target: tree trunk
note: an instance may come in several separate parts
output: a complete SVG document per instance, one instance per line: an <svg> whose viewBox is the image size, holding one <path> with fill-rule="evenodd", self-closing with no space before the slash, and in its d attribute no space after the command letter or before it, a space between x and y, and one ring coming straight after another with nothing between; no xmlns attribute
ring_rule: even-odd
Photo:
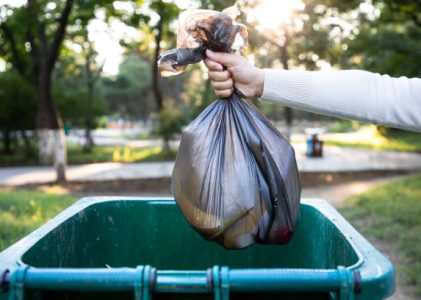
<svg viewBox="0 0 421 300"><path fill-rule="evenodd" d="M11 148L11 132L9 130L5 130L2 132L3 142L3 150L5 154L10 154L12 153Z"/></svg>
<svg viewBox="0 0 421 300"><path fill-rule="evenodd" d="M11 48L12 60L13 65L22 77L34 87L37 100L37 116L36 121L39 140L39 161L43 164L48 164L54 161L57 173L57 179L60 181L65 180L66 152L66 144L61 119L58 119L54 105L51 96L51 75L55 64L59 56L61 46L66 30L70 14L73 8L74 0L66 0L60 16L53 19L57 20L56 24L52 24L45 22L38 17L38 12L40 12L40 4L35 0L28 0L25 8L27 15L26 34L30 57L29 64L25 67L24 62L27 61L18 50L16 41L12 31L8 27L5 22L0 22L0 27L5 35L5 40L9 42ZM47 33L52 34L52 39L49 39ZM47 29L51 24L53 27Z"/></svg>
<svg viewBox="0 0 421 300"><path fill-rule="evenodd" d="M87 152L91 152L93 147L95 146L95 144L92 135L92 131L90 127L91 126L86 126L85 129L85 142L84 151Z"/></svg>
<svg viewBox="0 0 421 300"><path fill-rule="evenodd" d="M284 110L284 114L286 125L286 130L285 135L286 139L290 142L291 141L291 137L293 120L293 112L291 108L289 107L285 107Z"/></svg>
<svg viewBox="0 0 421 300"><path fill-rule="evenodd" d="M170 146L170 140L166 138L164 138L163 141L163 148L162 152L167 153L169 153L171 149Z"/></svg>
<svg viewBox="0 0 421 300"><path fill-rule="evenodd" d="M62 182L66 181L67 154L66 139L62 119L60 114L57 114L57 119L59 127L58 129L54 131L55 147L55 158L54 165L56 170L57 180L58 182Z"/></svg>
<svg viewBox="0 0 421 300"><path fill-rule="evenodd" d="M85 114L84 126L85 128L85 142L84 149L87 153L91 151L93 146L94 146L94 141L91 133L93 126L92 113L93 97L93 84L92 77L91 79L88 75L88 91L86 107Z"/></svg>
<svg viewBox="0 0 421 300"><path fill-rule="evenodd" d="M32 148L30 139L27 134L25 129L22 129L20 130L22 138L24 142L25 150L25 155L28 157L32 155Z"/></svg>
<svg viewBox="0 0 421 300"><path fill-rule="evenodd" d="M48 69L45 60L41 65L36 89L37 101L37 128L39 140L39 160L42 165L50 165L54 163L57 176L57 181L65 181L66 157L66 145L64 132L61 118L59 119L51 97L51 73Z"/></svg>
<svg viewBox="0 0 421 300"><path fill-rule="evenodd" d="M286 32L285 35L285 42L283 46L281 47L280 52L281 52L280 57L281 62L284 70L289 70L289 55L287 47L288 47L289 37L288 32ZM293 122L293 112L291 108L289 107L284 107L284 114L286 125L286 127L285 136L288 141L290 141Z"/></svg>
<svg viewBox="0 0 421 300"><path fill-rule="evenodd" d="M91 62L91 56L92 46L90 43L89 46L90 48L87 49L87 53L85 67L86 78L87 88L87 101L86 105L84 125L85 125L85 139L84 152L91 152L94 145L94 142L91 131L94 126L93 117L93 112L94 90L94 84L96 79L92 73L91 66L90 68Z"/></svg>
<svg viewBox="0 0 421 300"><path fill-rule="evenodd" d="M159 84L159 72L157 62L160 51L160 44L162 37L163 22L161 17L157 25L157 30L158 32L155 38L155 44L156 44L155 48L153 64L153 91L155 98L158 114L163 108L163 100L160 87Z"/></svg>
<svg viewBox="0 0 421 300"><path fill-rule="evenodd" d="M158 23L156 28L158 32L156 36L155 37L155 42L156 46L155 47L153 68L152 73L153 71L153 81L152 86L156 104L156 106L158 114L163 110L163 99L159 83L159 72L158 67L156 62L157 62L160 51L160 44L162 37L163 24L162 17L161 18ZM169 142L165 137L161 137L163 138L163 152L169 150Z"/></svg>

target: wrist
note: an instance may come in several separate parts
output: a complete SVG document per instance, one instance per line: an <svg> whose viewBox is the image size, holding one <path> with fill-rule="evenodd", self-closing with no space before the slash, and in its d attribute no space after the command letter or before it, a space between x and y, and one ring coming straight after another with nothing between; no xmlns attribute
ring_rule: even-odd
<svg viewBox="0 0 421 300"><path fill-rule="evenodd" d="M264 88L264 79L265 75L263 69L257 68L256 69L256 74L255 89L254 96L258 98L259 98L262 96Z"/></svg>

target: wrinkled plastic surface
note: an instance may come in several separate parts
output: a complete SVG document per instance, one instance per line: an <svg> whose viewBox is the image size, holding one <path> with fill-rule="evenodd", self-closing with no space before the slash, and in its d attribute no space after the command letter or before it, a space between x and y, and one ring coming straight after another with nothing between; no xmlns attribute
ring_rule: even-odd
<svg viewBox="0 0 421 300"><path fill-rule="evenodd" d="M228 99L221 99L214 102L184 130L172 177L172 187L174 196L182 212L192 227L208 240L215 241L230 249L240 249L255 243L287 243L291 238L298 215L301 187L293 148L285 139L255 107L243 100L239 91L235 91ZM204 58L206 49L222 52L239 52L247 45L247 31L245 27L232 21L236 15L235 6L220 12L205 10L195 10L187 11L180 15L177 42L178 48L167 51L160 56L158 63L162 75L172 75L184 71L187 65L198 62Z"/></svg>
<svg viewBox="0 0 421 300"><path fill-rule="evenodd" d="M268 120L251 104L241 98L236 91L229 99L219 99L202 112L183 132L181 142L172 177L172 185L174 196L181 210L188 221L204 238L217 242L230 249L244 248L254 243L287 243L291 238L298 215L301 187L293 148Z"/></svg>

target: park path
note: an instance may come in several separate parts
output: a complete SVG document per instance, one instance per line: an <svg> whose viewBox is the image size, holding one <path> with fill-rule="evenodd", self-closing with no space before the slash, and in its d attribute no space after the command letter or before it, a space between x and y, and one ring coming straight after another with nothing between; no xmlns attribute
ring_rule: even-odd
<svg viewBox="0 0 421 300"><path fill-rule="evenodd" d="M319 198L327 200L331 204L337 208L342 208L345 204L345 200L352 196L364 193L368 191L372 188L379 185L389 183L406 178L412 175L401 175L397 176L378 177L368 180L354 180L348 181L344 183L327 186L323 185L308 188L304 187L302 190L302 198Z"/></svg>
<svg viewBox="0 0 421 300"><path fill-rule="evenodd" d="M323 158L310 158L305 155L305 145L301 143L294 144L299 172L342 172L365 171L421 171L421 154L416 153L389 151L375 151L360 149L355 149L336 147L325 147ZM174 161L164 162L124 163L116 163L112 162L78 165L72 165L67 168L67 179L70 181L93 181L155 178L171 177ZM38 166L34 167L12 167L0 168L0 186L17 186L27 184L36 184L52 182L55 180L55 172L53 167L45 167Z"/></svg>
<svg viewBox="0 0 421 300"><path fill-rule="evenodd" d="M412 175L401 175L399 176L395 176L376 178L369 180L355 180L341 184L328 186L324 185L310 188L304 188L302 191L302 198L320 198L324 199L337 208L342 207L347 204L345 200L352 196L364 193L376 186L393 182L406 178ZM394 265L399 265L405 262L405 258L386 241L374 240L369 240L374 244L376 248L391 260ZM412 293L413 288L405 285L402 280L398 269L397 272L397 283L395 295L387 299L394 300L414 300L418 299Z"/></svg>

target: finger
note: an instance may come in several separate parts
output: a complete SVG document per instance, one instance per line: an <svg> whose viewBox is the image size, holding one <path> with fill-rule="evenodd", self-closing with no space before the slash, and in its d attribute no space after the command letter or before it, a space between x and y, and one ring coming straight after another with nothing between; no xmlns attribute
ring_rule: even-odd
<svg viewBox="0 0 421 300"><path fill-rule="evenodd" d="M214 81L211 82L212 85L214 89L219 90L224 90L233 88L233 83L232 79L228 79L228 80L220 82Z"/></svg>
<svg viewBox="0 0 421 300"><path fill-rule="evenodd" d="M209 74L209 78L213 81L225 81L231 78L231 75L229 71L227 70L223 71L211 71L207 74Z"/></svg>
<svg viewBox="0 0 421 300"><path fill-rule="evenodd" d="M221 71L223 70L223 66L217 62L213 61L209 59L205 59L205 64L210 71Z"/></svg>
<svg viewBox="0 0 421 300"><path fill-rule="evenodd" d="M232 95L233 91L233 89L226 89L224 90L217 90L215 91L216 95L220 98L226 98Z"/></svg>
<svg viewBox="0 0 421 300"><path fill-rule="evenodd" d="M241 62L242 57L239 55L233 54L231 53L215 52L208 50L206 50L206 55L208 59L221 65L223 65L229 68L230 67L237 65Z"/></svg>

